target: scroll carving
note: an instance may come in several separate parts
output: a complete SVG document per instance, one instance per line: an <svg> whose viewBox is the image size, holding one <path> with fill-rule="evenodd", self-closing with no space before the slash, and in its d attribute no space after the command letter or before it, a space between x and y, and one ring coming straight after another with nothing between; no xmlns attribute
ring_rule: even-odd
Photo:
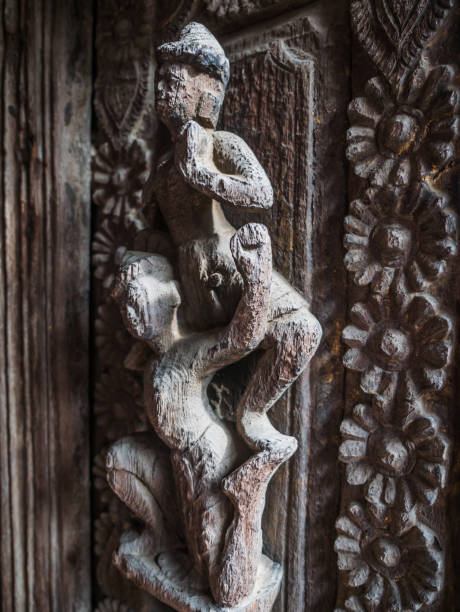
<svg viewBox="0 0 460 612"><path fill-rule="evenodd" d="M351 290L350 324L342 331L345 345L344 364L349 369L347 414L341 425L342 442L338 458L346 465L341 516L337 520L336 552L341 573L338 604L348 610L416 610L442 602L445 567L443 491L449 474L451 442L446 434L451 391L451 368L454 331L453 298L447 287L452 274L452 259L456 252L458 220L443 186L453 162L458 128L458 90L453 84L453 70L448 66L433 66L420 54L451 6L449 1L388 2L356 0L352 3L352 21L357 36L383 74L366 82L364 95L350 102L347 156L357 179L352 182L356 198L350 203L350 214L345 220L345 265L351 274L356 288Z"/></svg>
<svg viewBox="0 0 460 612"><path fill-rule="evenodd" d="M258 160L243 140L231 133L215 130L228 79L229 63L219 43L205 27L193 22L183 29L177 41L163 44L157 52L160 60L156 88L156 112L171 134L170 147L157 159L144 194L152 192L170 237L162 240L148 226L150 201L138 200L134 194L145 181L142 162L137 158L138 175L114 169L101 150L96 161L96 201L130 232L136 233L135 250L114 244L109 224L102 226L95 242L97 266L118 305L127 330L136 340L124 362L144 375L144 424L133 423L131 435L118 438L117 427L110 431L113 443L106 453L108 485L142 525L124 530L113 562L125 577L175 610L270 610L279 590L283 568L262 554L262 515L267 487L275 471L297 451L297 440L276 430L269 420L267 412L306 368L321 339L321 328L304 299L272 266L271 241L266 227L259 223L248 223L237 230L226 220L220 203L247 212L270 209L273 199L272 187ZM235 412L214 411L207 394L215 373L251 354L256 362ZM98 419L104 419L110 404L123 403L123 394L112 390L127 387L126 382L102 377L97 391ZM139 413L137 380L133 373L126 408L134 420ZM107 304L99 311L100 349L121 350L123 337L115 348L103 336ZM117 149L121 168L124 155L141 150L133 143ZM120 261L118 272L112 265L115 260Z"/></svg>

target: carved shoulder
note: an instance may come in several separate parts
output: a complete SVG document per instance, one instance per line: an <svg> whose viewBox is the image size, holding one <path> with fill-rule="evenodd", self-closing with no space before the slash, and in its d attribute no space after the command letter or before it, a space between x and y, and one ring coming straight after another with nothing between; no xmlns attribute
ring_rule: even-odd
<svg viewBox="0 0 460 612"><path fill-rule="evenodd" d="M213 150L214 162L221 172L238 175L254 180L261 180L269 189L272 195L271 185L269 179L254 153L244 140L235 134L224 131L216 131L213 135L214 140L213 145Z"/></svg>

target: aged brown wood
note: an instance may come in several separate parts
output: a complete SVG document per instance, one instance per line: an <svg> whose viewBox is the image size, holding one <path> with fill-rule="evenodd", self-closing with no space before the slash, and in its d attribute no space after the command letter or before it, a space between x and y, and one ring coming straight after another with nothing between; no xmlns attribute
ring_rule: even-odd
<svg viewBox="0 0 460 612"><path fill-rule="evenodd" d="M410 482L417 504L414 530L392 543L406 548L422 566L431 587L421 587L404 571L400 583L407 610L455 610L458 557L455 550L458 497L458 423L455 407L455 360L451 330L455 324L456 237L453 216L458 188L458 141L454 124L447 124L439 139L430 132L444 111L439 101L446 96L448 116L458 114L447 98L458 83L456 59L458 54L457 15L450 0L393 1L369 0L308 2L293 12L294 2L234 1L224 2L175 2L157 8L154 26L158 43L173 40L189 20L202 21L221 37L232 67L221 126L245 139L266 171L274 189L274 208L254 214L225 210L235 228L256 220L270 229L275 266L308 298L321 323L325 336L310 370L273 409L271 417L278 430L299 438L299 452L273 477L264 515L264 552L284 566L286 578L272 610L360 610L372 580L371 604L379 610L388 609L388 579L361 564L354 576L342 546L356 546L360 534L376 543L376 552L391 563L398 549L377 538L383 525L367 514L379 492L375 465L367 482L362 480L382 452L399 457L398 434L415 447L415 427L430 423L424 444L432 452L435 466L430 485ZM127 24L141 28L141 13L154 15L153 3L100 2L108 8L96 32L113 34L100 56L105 87L98 87L98 96L106 99L106 110L96 103L101 122L96 135L96 223L94 250L97 276L108 288L95 287L97 307L97 451L124 434L146 429L139 398L145 353L123 334L121 321L107 298L115 272L127 248L173 255L162 215L145 206L152 198L153 185L146 181L146 170L155 164L167 140L152 112L152 68L156 62L145 45L145 28L138 39L126 37ZM385 268L398 268L397 258L388 264L388 239L403 248L410 233L392 226L375 233L372 271L352 252L362 236L365 210L385 207L393 183L398 198L417 177L428 184L420 193L419 206L410 213L409 224L423 244L422 270L403 264L408 296L421 293L419 304L436 303L430 321L439 334L412 335L408 344L392 328L368 351L361 322L350 312L354 303L365 315L370 292L385 293L392 276ZM416 398L411 429L399 405L391 426L362 405L372 402L384 363L356 374L351 356L346 357L347 383L345 389L342 356L349 348L387 355L394 373L399 353L410 350L421 360L427 354L438 363L431 379L423 381L424 371L415 372L416 387L432 384L429 400ZM96 527L98 579L105 594L129 603L133 609L156 609L157 602L136 599L140 591L131 590L111 568L110 560L121 533L133 521L111 497L102 478L103 452L96 459ZM217 414L231 415L254 366L251 358L216 375L208 390ZM401 93L402 118L391 112L393 89L421 60L428 72L446 63L452 68L438 70L442 81L428 94L432 107L411 86ZM383 298L381 327L387 314L407 323L408 311ZM403 140L421 117L411 106L428 115L428 131L420 131L412 144ZM438 212L423 226L418 213L437 199L442 191ZM399 507L388 490L385 502L392 517L386 528L393 528ZM370 440L369 453L354 458L351 448L356 442L361 450ZM119 188L119 176L127 171L132 191ZM118 219L124 206L129 208L128 223L118 223ZM118 610L119 601L101 603L101 609ZM443 245L435 244L440 223L444 225ZM344 542L345 530L354 530L353 542ZM370 428L355 436L364 417ZM396 492L407 475L397 474ZM348 158L346 162L346 136L350 125ZM129 375L120 365L125 354ZM369 115L376 105L387 110ZM118 70L120 56L125 57L123 70ZM418 86L425 77L417 72ZM103 113L112 118L109 128ZM155 236L143 230L154 227ZM415 369L406 367L405 378ZM355 28L353 44L349 28ZM349 187L345 176L350 167Z"/></svg>
<svg viewBox="0 0 460 612"><path fill-rule="evenodd" d="M0 384L1 565L1 610L89 610L91 586L89 483L88 372L89 265L90 103L92 83L91 51L92 3L28 2L7 1L1 3L2 119L2 185L0 225L1 255L0 277L2 350Z"/></svg>

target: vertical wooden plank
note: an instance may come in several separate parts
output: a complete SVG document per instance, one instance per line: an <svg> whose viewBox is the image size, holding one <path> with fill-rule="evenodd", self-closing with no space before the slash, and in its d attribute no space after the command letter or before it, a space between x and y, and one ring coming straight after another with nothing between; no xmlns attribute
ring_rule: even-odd
<svg viewBox="0 0 460 612"><path fill-rule="evenodd" d="M2 155L1 206L0 327L2 334L2 361L0 371L0 446L2 550L1 560L2 610L88 610L90 606L90 540L88 400L90 109L92 73L92 5L91 1L60 3L55 0L7 0L2 5L2 133L4 137Z"/></svg>

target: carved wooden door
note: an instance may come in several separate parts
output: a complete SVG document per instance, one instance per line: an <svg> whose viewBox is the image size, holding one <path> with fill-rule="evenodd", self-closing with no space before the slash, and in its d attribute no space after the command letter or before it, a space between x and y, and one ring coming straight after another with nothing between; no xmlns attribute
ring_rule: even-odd
<svg viewBox="0 0 460 612"><path fill-rule="evenodd" d="M456 354L458 310L459 68L459 10L454 0L173 0L110 0L63 2L2 2L2 120L1 309L3 358L0 372L1 568L1 609L116 612L166 610L383 611L460 611L458 500L459 429ZM116 298L120 272L133 252L156 254L172 262L174 273L191 262L179 263L163 198L176 194L174 179L160 184L158 169L170 163L171 139L154 104L161 60L158 45L184 40L183 28L192 21L205 25L220 43L231 67L218 128L240 138L254 153L273 189L273 206L247 211L222 203L226 218L236 229L254 223L268 227L274 266L322 325L322 339L306 370L299 367L295 380L268 413L275 430L298 440L298 450L278 468L268 486L263 517L263 552L280 570L275 602L256 597L225 608L179 556L166 557L162 548L149 562L161 575L154 589L114 561L122 543L145 526L118 490L139 470L139 458L119 469L115 484L113 444L133 434L138 445L154 432L143 392L148 359L145 347L128 333ZM267 338L254 351L206 378L206 396L217 420L232 420ZM174 528L177 513L202 504L195 480L188 484L189 497L175 498L168 446L151 463L167 462L156 518L189 555L192 541ZM215 78L224 63L205 64L197 47L182 49L185 64ZM150 504L148 474L135 480L141 506ZM210 130L204 100L197 121ZM194 233L178 212L177 231ZM197 516L211 516L214 502L208 501ZM223 305L233 317L237 302ZM197 599L181 595L197 588ZM218 287L220 271L208 280Z"/></svg>

